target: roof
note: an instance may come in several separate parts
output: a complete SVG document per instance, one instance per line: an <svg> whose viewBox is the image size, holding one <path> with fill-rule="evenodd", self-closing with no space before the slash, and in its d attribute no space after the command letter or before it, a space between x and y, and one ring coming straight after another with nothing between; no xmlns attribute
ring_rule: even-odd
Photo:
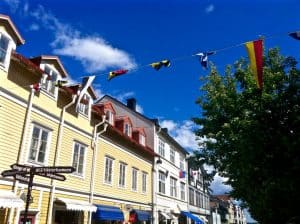
<svg viewBox="0 0 300 224"><path fill-rule="evenodd" d="M68 75L68 74L61 62L58 56L46 55L41 55L33 58L31 58L29 59L37 65L40 66L41 62L44 61L53 61L57 66L59 71L62 76L62 77L66 78Z"/></svg>
<svg viewBox="0 0 300 224"><path fill-rule="evenodd" d="M17 45L21 45L25 43L25 41L22 37L14 24L11 20L9 16L1 14L0 15L0 24L3 24L5 27L7 31L14 40L15 41Z"/></svg>
<svg viewBox="0 0 300 224"><path fill-rule="evenodd" d="M215 195L213 196L223 201L230 201L231 199L231 197L229 195L225 194L221 195Z"/></svg>
<svg viewBox="0 0 300 224"><path fill-rule="evenodd" d="M157 133L161 134L162 136L172 143L175 147L179 149L185 154L189 154L189 152L180 145L173 137L169 135L168 130L165 128L161 128L160 126L156 126L157 130Z"/></svg>
<svg viewBox="0 0 300 224"><path fill-rule="evenodd" d="M15 52L14 50L12 53L12 55L11 59L16 61L23 66L28 70L34 73L39 73L37 74L42 75L44 73L43 70L42 70L35 64L24 56L20 54Z"/></svg>
<svg viewBox="0 0 300 224"><path fill-rule="evenodd" d="M68 93L72 95L74 95L78 93L78 92L81 88L81 84L72 84L74 85L64 86L61 88L66 91ZM87 89L92 93L91 95L94 100L98 97L96 95L95 92L91 86Z"/></svg>

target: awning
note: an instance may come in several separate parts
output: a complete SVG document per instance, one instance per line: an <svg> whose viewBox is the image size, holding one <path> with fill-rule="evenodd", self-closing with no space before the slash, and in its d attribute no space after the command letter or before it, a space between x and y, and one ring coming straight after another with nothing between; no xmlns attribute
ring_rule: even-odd
<svg viewBox="0 0 300 224"><path fill-rule="evenodd" d="M166 219L171 219L171 217L167 214L163 212L159 212L159 214L160 214Z"/></svg>
<svg viewBox="0 0 300 224"><path fill-rule="evenodd" d="M100 205L96 205L97 209L96 213L93 213L93 219L96 220L108 220L119 221L123 221L124 219L124 215L122 211L121 211L119 207L110 206Z"/></svg>
<svg viewBox="0 0 300 224"><path fill-rule="evenodd" d="M24 203L23 200L16 196L13 192L4 190L0 190L0 207L7 208L20 208L24 207Z"/></svg>
<svg viewBox="0 0 300 224"><path fill-rule="evenodd" d="M195 222L197 223L195 224L204 224L204 222L196 216L189 212L181 211L181 215L182 214L189 218Z"/></svg>
<svg viewBox="0 0 300 224"><path fill-rule="evenodd" d="M150 221L151 217L151 215L150 211L136 210L134 211L137 213L137 217L138 221Z"/></svg>
<svg viewBox="0 0 300 224"><path fill-rule="evenodd" d="M77 200L62 198L58 198L57 197L56 202L61 202L65 204L67 210L83 211L96 212L97 208L97 207L92 204L89 203L89 202Z"/></svg>
<svg viewBox="0 0 300 224"><path fill-rule="evenodd" d="M204 216L202 216L198 214L192 213L193 215L197 217L202 221L205 223L209 222L208 221L206 217Z"/></svg>

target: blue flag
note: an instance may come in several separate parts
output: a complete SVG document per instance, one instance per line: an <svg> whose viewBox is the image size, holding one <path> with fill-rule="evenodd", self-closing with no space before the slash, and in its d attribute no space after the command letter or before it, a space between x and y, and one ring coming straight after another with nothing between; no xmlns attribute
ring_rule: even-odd
<svg viewBox="0 0 300 224"><path fill-rule="evenodd" d="M289 37L290 36L297 40L300 40L300 31L295 31L297 32L293 32L289 33Z"/></svg>

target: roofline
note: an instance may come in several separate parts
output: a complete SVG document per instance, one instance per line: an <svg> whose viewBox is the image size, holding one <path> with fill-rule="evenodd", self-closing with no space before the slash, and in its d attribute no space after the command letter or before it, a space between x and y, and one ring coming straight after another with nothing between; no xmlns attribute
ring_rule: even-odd
<svg viewBox="0 0 300 224"><path fill-rule="evenodd" d="M114 101L118 104L130 111L135 113L136 114L141 118L145 120L149 123L153 125L155 125L155 122L154 122L150 119L144 115L138 112L127 107L127 105L126 105L120 101L113 97L106 94L107 95L105 95L96 101L96 103L97 103L103 99L103 98L107 97Z"/></svg>
<svg viewBox="0 0 300 224"><path fill-rule="evenodd" d="M21 45L25 43L25 41L20 34L18 30L12 21L9 16L1 14L0 13L0 18L6 20L12 28L12 29L14 32L17 38L17 45Z"/></svg>

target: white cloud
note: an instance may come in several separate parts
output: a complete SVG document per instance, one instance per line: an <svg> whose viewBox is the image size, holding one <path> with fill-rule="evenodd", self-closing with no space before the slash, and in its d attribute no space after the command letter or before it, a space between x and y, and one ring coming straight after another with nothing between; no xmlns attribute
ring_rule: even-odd
<svg viewBox="0 0 300 224"><path fill-rule="evenodd" d="M214 178L213 182L211 183L210 187L212 190L214 195L215 194L223 194L228 192L232 189L230 185L225 185L224 183L227 179L218 175L218 173L217 173Z"/></svg>
<svg viewBox="0 0 300 224"><path fill-rule="evenodd" d="M205 9L205 12L208 14L212 13L215 9L215 6L212 4L208 5Z"/></svg>
<svg viewBox="0 0 300 224"><path fill-rule="evenodd" d="M144 111L142 107L140 106L142 105L137 104L136 107L136 111L142 114L144 113Z"/></svg>
<svg viewBox="0 0 300 224"><path fill-rule="evenodd" d="M30 25L29 28L30 31L36 31L40 29L39 25L35 23L34 23Z"/></svg>
<svg viewBox="0 0 300 224"><path fill-rule="evenodd" d="M20 0L4 0L5 4L6 2L12 12L16 12L16 10L18 10L20 4Z"/></svg>

